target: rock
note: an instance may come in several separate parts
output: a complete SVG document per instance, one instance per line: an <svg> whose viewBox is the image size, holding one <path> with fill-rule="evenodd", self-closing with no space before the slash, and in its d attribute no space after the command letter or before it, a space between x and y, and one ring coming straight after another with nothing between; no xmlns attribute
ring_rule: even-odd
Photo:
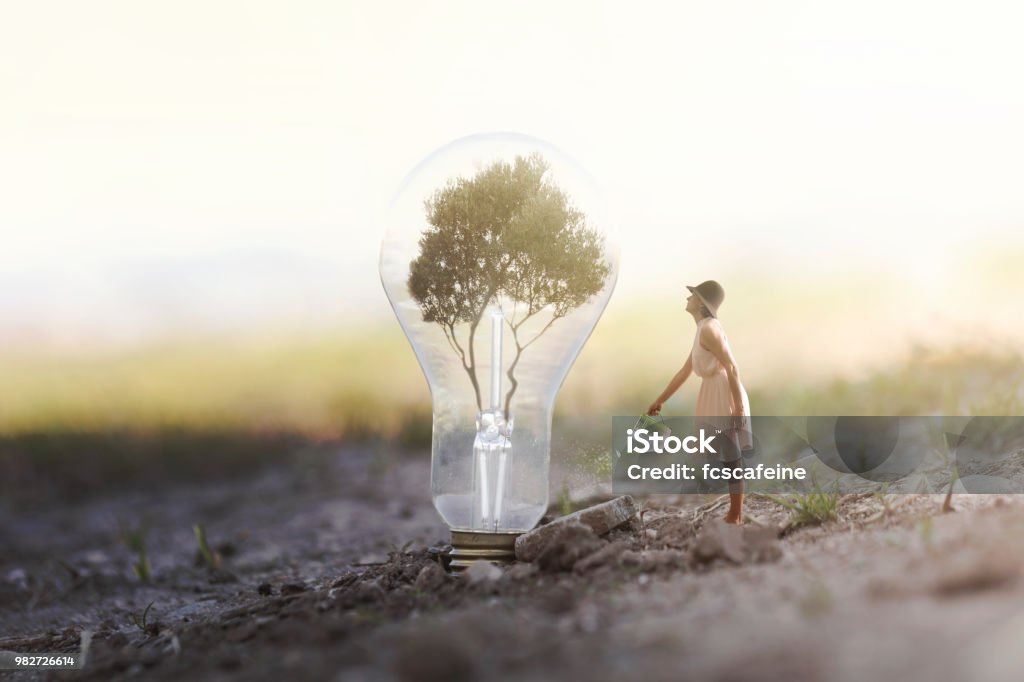
<svg viewBox="0 0 1024 682"><path fill-rule="evenodd" d="M521 535L516 540L515 547L516 557L519 561L528 562L535 561L545 551L562 528L571 524L581 524L587 526L595 536L603 535L634 518L637 512L636 505L632 497L627 495L576 512L560 518Z"/></svg>
<svg viewBox="0 0 1024 682"><path fill-rule="evenodd" d="M259 585L257 589L259 595L264 596L269 596L273 594L273 587L269 582L264 582Z"/></svg>
<svg viewBox="0 0 1024 682"><path fill-rule="evenodd" d="M773 528L727 524L722 519L715 519L706 524L697 535L691 550L691 557L695 563L702 564L709 563L717 559L722 559L738 564L753 562L775 561L782 553L777 530Z"/></svg>
<svg viewBox="0 0 1024 682"><path fill-rule="evenodd" d="M550 539L547 545L536 559L536 563L541 570L551 572L572 570L578 561L596 552L604 547L605 543L595 535L590 526L577 522L565 524L559 524L557 531Z"/></svg>
<svg viewBox="0 0 1024 682"><path fill-rule="evenodd" d="M427 564L421 569L416 578L414 583L415 589L425 592L431 592L436 590L442 586L446 580L446 576L444 571L438 563L431 562Z"/></svg>
<svg viewBox="0 0 1024 682"><path fill-rule="evenodd" d="M494 564L486 561L475 561L463 571L462 578L470 585L486 585L497 581L502 575L502 570Z"/></svg>

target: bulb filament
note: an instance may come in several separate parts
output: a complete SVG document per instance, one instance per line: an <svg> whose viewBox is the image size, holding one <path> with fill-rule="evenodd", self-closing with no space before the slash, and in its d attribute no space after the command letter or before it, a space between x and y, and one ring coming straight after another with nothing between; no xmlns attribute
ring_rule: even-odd
<svg viewBox="0 0 1024 682"><path fill-rule="evenodd" d="M490 409L479 413L477 421L477 432L474 444L475 484L479 507L478 527L487 531L496 531L500 527L506 492L511 446L510 438L512 426L511 419L506 419L501 407L501 389L502 349L504 317L499 310L491 313L492 327Z"/></svg>

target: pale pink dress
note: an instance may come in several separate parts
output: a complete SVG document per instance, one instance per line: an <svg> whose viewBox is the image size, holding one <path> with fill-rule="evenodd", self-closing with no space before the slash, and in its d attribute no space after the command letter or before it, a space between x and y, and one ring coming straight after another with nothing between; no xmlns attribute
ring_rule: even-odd
<svg viewBox="0 0 1024 682"><path fill-rule="evenodd" d="M704 325L716 325L720 331L725 348L729 350L729 345L719 320L712 317L706 317L698 322L691 355L691 360L694 373L702 379L698 394L695 413L697 426L704 425L719 429L727 428L728 419L706 419L716 417L730 417L733 412L733 400L727 373L721 362L708 350L700 345L700 336ZM744 413L747 417L746 426L737 432L737 444L741 450L752 448L752 433L750 429L750 408L747 394L741 385L741 391Z"/></svg>

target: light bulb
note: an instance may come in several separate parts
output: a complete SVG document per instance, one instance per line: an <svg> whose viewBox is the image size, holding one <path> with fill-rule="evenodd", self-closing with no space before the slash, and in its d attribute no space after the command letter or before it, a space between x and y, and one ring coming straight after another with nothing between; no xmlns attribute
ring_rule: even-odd
<svg viewBox="0 0 1024 682"><path fill-rule="evenodd" d="M380 254L380 272L385 291L429 383L433 409L431 485L434 506L452 530L452 566L458 569L477 559L511 560L515 536L536 526L548 507L552 412L557 392L610 298L617 277L618 251L603 198L592 179L571 159L547 143L521 135L495 134L462 138L433 153L409 174L392 204Z"/></svg>

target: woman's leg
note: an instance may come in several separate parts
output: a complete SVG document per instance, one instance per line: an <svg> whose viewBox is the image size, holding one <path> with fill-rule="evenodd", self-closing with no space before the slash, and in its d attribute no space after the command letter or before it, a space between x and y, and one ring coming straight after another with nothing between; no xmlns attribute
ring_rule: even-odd
<svg viewBox="0 0 1024 682"><path fill-rule="evenodd" d="M721 422L718 426L721 432L715 439L722 462L723 469L731 471L728 487L730 502L729 509L724 518L725 523L740 524L743 520L744 484L742 476L744 465L740 443L734 430L731 418L720 418Z"/></svg>
<svg viewBox="0 0 1024 682"><path fill-rule="evenodd" d="M729 491L730 503L729 509L724 519L725 523L736 524L741 524L743 520L744 488L743 479L730 479L728 487ZM740 476L743 468L742 458L731 462L727 462L726 466L732 466L734 476Z"/></svg>

